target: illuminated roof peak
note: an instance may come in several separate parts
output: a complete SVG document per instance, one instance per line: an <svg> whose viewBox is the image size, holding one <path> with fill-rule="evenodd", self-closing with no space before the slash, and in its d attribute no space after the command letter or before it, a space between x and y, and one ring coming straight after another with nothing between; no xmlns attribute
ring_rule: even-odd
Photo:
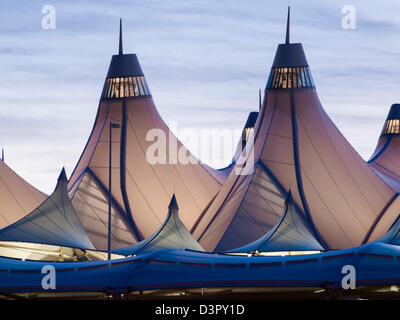
<svg viewBox="0 0 400 320"><path fill-rule="evenodd" d="M393 104L389 112L382 131L381 135L399 135L400 133L400 104Z"/></svg>
<svg viewBox="0 0 400 320"><path fill-rule="evenodd" d="M285 43L277 45L278 47L273 64L273 67L302 67L309 66L301 43L290 43L290 7L288 7L287 21L286 32L286 38Z"/></svg>
<svg viewBox="0 0 400 320"><path fill-rule="evenodd" d="M123 51L122 26L122 17L120 20L119 43L119 54L113 55L111 61L106 78L106 83L108 79L118 79L117 82L120 82L121 78L125 81L127 77L143 77L144 75L137 57L136 54L124 54Z"/></svg>

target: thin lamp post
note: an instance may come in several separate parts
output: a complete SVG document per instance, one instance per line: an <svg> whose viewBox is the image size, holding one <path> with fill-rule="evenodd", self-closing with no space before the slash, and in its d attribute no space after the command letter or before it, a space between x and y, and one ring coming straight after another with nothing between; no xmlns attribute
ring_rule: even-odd
<svg viewBox="0 0 400 320"><path fill-rule="evenodd" d="M111 260L111 195L112 197L111 192L112 185L111 181L112 171L112 129L115 128L121 128L120 124L111 122L110 120L109 139L109 180L108 201L108 260Z"/></svg>

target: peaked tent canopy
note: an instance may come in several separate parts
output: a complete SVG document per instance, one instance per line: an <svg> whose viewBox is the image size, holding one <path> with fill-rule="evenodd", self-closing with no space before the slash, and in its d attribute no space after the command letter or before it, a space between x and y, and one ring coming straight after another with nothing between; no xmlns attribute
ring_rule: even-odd
<svg viewBox="0 0 400 320"><path fill-rule="evenodd" d="M105 250L107 246L110 140L110 122L120 123L120 129L112 129L112 186L111 190L112 220L112 249L124 247L145 239L155 232L164 219L163 212L174 192L181 199L182 221L189 229L193 226L204 209L211 201L220 189L223 178L221 174L197 161L177 139L162 120L155 106L143 72L136 55L122 53L122 34L120 38L119 54L112 57L102 93L94 126L86 146L69 182L69 195L81 221L95 247L100 250ZM189 163L180 163L177 153L184 154ZM151 137L152 133L163 134L165 138Z"/></svg>
<svg viewBox="0 0 400 320"><path fill-rule="evenodd" d="M11 225L5 228L0 230L0 241L6 241L25 242L69 247L83 249L95 249L88 237L72 205L67 192L67 179L64 168L58 179L57 185L53 193L37 208L25 217Z"/></svg>
<svg viewBox="0 0 400 320"><path fill-rule="evenodd" d="M46 199L46 196L28 183L17 174L9 167L6 164L3 160L0 160L0 228L3 228L19 220L38 206ZM4 154L1 158L4 159Z"/></svg>
<svg viewBox="0 0 400 320"><path fill-rule="evenodd" d="M186 249L200 251L204 251L197 241L193 237L179 218L179 210L175 195L174 194L169 205L167 217L162 226L150 237L138 243L128 247L115 250L112 252L128 256L129 255L148 253L164 249Z"/></svg>
<svg viewBox="0 0 400 320"><path fill-rule="evenodd" d="M373 154L368 162L373 170L384 180L398 192L400 192L400 104L393 104L388 115L384 125L375 150Z"/></svg>
<svg viewBox="0 0 400 320"><path fill-rule="evenodd" d="M393 222L400 207L400 200L396 198L396 192L381 180L352 147L336 127L324 110L319 100L309 66L301 43L279 44L266 86L263 103L254 131L254 145L249 149L248 156L254 156L254 171L250 174L242 174L239 167L234 168L215 199L202 216L201 220L192 231L194 236L207 251L226 251L243 246L265 235L279 220L282 213L282 208L289 189L307 224L319 242L327 249L336 249L352 247L381 236ZM247 165L253 161L248 157ZM388 217L384 223L383 216Z"/></svg>
<svg viewBox="0 0 400 320"><path fill-rule="evenodd" d="M393 104L390 109L389 113L385 122L375 150L368 163L370 167L387 185L397 192L396 194L387 205L388 209L377 218L374 229L369 232L365 240L373 240L379 237L387 231L390 226L392 226L400 211L398 208L400 189L400 112L400 104Z"/></svg>
<svg viewBox="0 0 400 320"><path fill-rule="evenodd" d="M289 191L285 204L284 212L279 222L272 229L259 239L245 246L233 250L227 251L231 253L269 252L284 251L323 251L324 249L315 238L304 220L303 216L298 210Z"/></svg>
<svg viewBox="0 0 400 320"><path fill-rule="evenodd" d="M240 140L238 144L234 155L232 161L227 167L216 170L221 173L225 176L225 179L230 173L235 164L235 163L239 158L247 143L247 142L254 132L254 128L259 112L250 112L249 114L241 135ZM223 182L226 180L221 181Z"/></svg>

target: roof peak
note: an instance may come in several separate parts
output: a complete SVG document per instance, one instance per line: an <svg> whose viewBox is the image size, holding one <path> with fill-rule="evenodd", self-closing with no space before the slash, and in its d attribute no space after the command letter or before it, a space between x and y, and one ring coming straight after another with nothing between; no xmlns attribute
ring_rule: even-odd
<svg viewBox="0 0 400 320"><path fill-rule="evenodd" d="M278 68L297 67L304 67L309 66L301 43L290 43L290 7L288 7L287 23L286 30L286 38L285 43L279 44L276 53L273 63L272 67Z"/></svg>
<svg viewBox="0 0 400 320"><path fill-rule="evenodd" d="M110 64L106 78L114 78L135 77L144 76L143 72L140 65L136 54L124 54L123 51L122 23L122 17L120 20L119 43L119 50L118 54L113 55Z"/></svg>
<svg viewBox="0 0 400 320"><path fill-rule="evenodd" d="M68 182L67 176L66 173L65 168L63 167L61 172L58 178L58 181L62 180L63 181Z"/></svg>
<svg viewBox="0 0 400 320"><path fill-rule="evenodd" d="M285 201L285 205L287 205L294 202L290 188L289 191L286 197Z"/></svg>
<svg viewBox="0 0 400 320"><path fill-rule="evenodd" d="M253 111L249 113L247 120L245 124L245 129L248 128L254 127L258 117L259 113L258 111Z"/></svg>
<svg viewBox="0 0 400 320"><path fill-rule="evenodd" d="M260 252L287 251L320 251L324 250L314 235L309 229L308 225L296 207L292 197L290 189L286 198L283 214L277 224L260 238L242 247L228 251L230 253L248 253L257 251Z"/></svg>
<svg viewBox="0 0 400 320"><path fill-rule="evenodd" d="M386 120L399 119L400 119L400 104L392 104L392 105L389 112Z"/></svg>
<svg viewBox="0 0 400 320"><path fill-rule="evenodd" d="M174 193L170 202L168 215L161 226L154 234L139 242L130 246L114 250L113 251L114 253L126 255L142 254L146 253L155 252L164 249L187 249L197 251L204 251L202 247L192 235L181 220L177 211L172 211L172 209L178 209L176 198Z"/></svg>
<svg viewBox="0 0 400 320"><path fill-rule="evenodd" d="M173 209L177 209L177 210L179 209L176 198L175 193L174 193L171 199L170 203L168 207L169 210Z"/></svg>

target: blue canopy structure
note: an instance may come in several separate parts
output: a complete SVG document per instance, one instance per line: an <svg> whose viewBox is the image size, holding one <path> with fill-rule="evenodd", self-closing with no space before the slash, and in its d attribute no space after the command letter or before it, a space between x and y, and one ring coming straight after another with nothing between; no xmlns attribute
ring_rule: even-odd
<svg viewBox="0 0 400 320"><path fill-rule="evenodd" d="M175 195L174 193L168 207L169 211L166 219L162 226L150 237L138 243L121 249L113 250L114 253L125 255L134 255L153 252L164 249L188 249L198 251L204 251L200 245L193 237L179 218L179 210Z"/></svg>
<svg viewBox="0 0 400 320"><path fill-rule="evenodd" d="M62 169L57 185L53 193L38 207L26 216L9 226L0 230L0 241L7 241L24 242L44 244L84 249L95 249L84 229L72 205L67 192L67 177L64 169Z"/></svg>
<svg viewBox="0 0 400 320"><path fill-rule="evenodd" d="M284 212L279 222L268 232L264 236L249 244L227 252L231 253L269 252L286 251L323 251L324 249L312 234L301 215L298 211L290 191L289 192L287 198L286 197Z"/></svg>

